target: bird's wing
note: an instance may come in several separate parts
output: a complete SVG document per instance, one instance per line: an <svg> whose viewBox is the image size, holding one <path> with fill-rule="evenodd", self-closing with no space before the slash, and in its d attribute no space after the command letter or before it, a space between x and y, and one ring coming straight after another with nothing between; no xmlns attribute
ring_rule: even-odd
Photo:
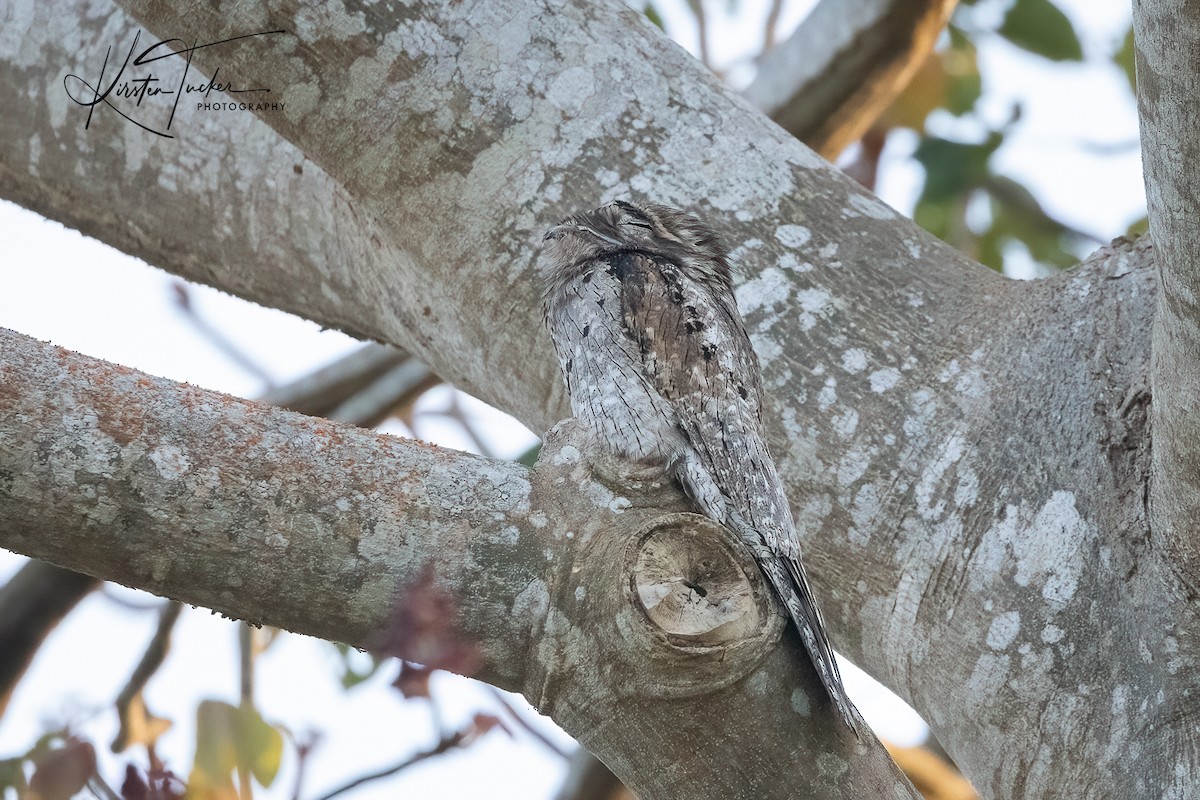
<svg viewBox="0 0 1200 800"><path fill-rule="evenodd" d="M802 565L798 538L783 487L767 447L761 424L762 395L760 367L730 293L717 293L688 276L677 264L636 251L615 255L609 263L619 281L626 331L637 341L647 382L675 409L678 424L692 450L682 456L678 471L682 483L708 516L734 530L754 550L761 567L783 601L838 712L857 735L861 721L846 694L823 621Z"/></svg>
<svg viewBox="0 0 1200 800"><path fill-rule="evenodd" d="M647 381L675 409L679 424L699 460L731 507L764 538L761 543L779 555L799 556L799 549L781 485L763 436L761 425L762 392L759 366L731 296L720 296L685 273L677 264L634 251L612 257L621 285L621 299L626 329L638 344ZM718 518L722 524L732 524L730 519Z"/></svg>

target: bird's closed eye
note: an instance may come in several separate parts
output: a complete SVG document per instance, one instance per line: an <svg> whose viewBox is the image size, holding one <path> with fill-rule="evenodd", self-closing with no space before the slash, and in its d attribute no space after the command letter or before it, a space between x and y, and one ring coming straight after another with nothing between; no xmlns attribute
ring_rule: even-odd
<svg viewBox="0 0 1200 800"><path fill-rule="evenodd" d="M628 219L622 220L622 224L634 226L648 230L652 230L652 226L650 224L630 218L626 218Z"/></svg>

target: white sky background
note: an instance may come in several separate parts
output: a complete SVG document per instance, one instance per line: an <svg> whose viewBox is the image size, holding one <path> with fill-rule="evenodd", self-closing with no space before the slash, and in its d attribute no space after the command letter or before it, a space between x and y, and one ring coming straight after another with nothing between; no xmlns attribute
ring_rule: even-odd
<svg viewBox="0 0 1200 800"><path fill-rule="evenodd" d="M1031 188L1051 214L1107 241L1144 213L1135 108L1124 78L1106 57L1118 47L1129 20L1129 0L1055 0L1072 18L1088 59L1081 65L1056 65L997 41L980 45L985 119L998 127L1017 98L1025 106L1021 123L997 155L995 165ZM0 202L0 325L85 353L180 381L253 398L265 386L217 353L172 306L169 275L12 204ZM395 671L389 666L369 684L343 694L331 648L324 643L285 633L257 663L257 697L266 717L297 732L320 730L322 738L308 765L304 800L432 745L437 737L427 704L405 700L387 686ZM61 625L40 653L0 724L0 758L25 751L43 730L69 720L103 750L117 729L111 704L151 636L157 615L130 612L101 594L93 594ZM566 770L562 761L518 729L515 740L494 732L467 750L441 757L345 796L363 800L400 795L435 798L552 798ZM183 777L191 769L194 711L200 699L215 698L237 703L236 633L233 625L201 609L184 612L166 665L146 691L151 710L175 721L175 728L160 742L159 753ZM201 287L192 287L193 305L281 382L300 376L357 346L353 340L305 321ZM735 18L727 13L733 2L709 2L714 61L742 86L753 72L747 56L757 52L767 0L741 0ZM854 669L847 679L865 715L883 736L908 745L923 739L923 725L895 698ZM908 214L920 187L920 168L905 163L916 137L895 136L884 153L879 192L891 205ZM483 686L441 673L433 685L445 727L453 731L479 710L496 709ZM515 456L534 442L533 435L503 415L471 400L467 407L500 456ZM695 53L695 38L685 0L657 0L671 33ZM417 434L447 446L470 449L458 427L424 415L417 422ZM290 798L294 779L292 753L285 745L285 764L274 787L260 797ZM786 36L811 4L800 0L788 4L779 36ZM0 581L15 572L23 560L0 550ZM119 786L119 765L144 753L104 761L106 777ZM971 135L945 118L930 125L939 134ZM1107 156L1079 149L1081 144L1128 145ZM532 722L569 747L569 739L543 718ZM421 407L436 410L448 400L444 390L430 395ZM149 595L115 589L123 597L151 603ZM1032 265L1017 270L1018 278L1033 275Z"/></svg>

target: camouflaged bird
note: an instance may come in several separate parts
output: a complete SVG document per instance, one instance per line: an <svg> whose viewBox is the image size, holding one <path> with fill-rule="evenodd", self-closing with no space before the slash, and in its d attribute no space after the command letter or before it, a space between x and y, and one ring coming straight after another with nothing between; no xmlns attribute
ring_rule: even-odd
<svg viewBox="0 0 1200 800"><path fill-rule="evenodd" d="M760 369L734 299L728 255L713 231L696 217L670 207L619 202L565 219L545 233L538 269L543 283L544 312L576 416L607 450L624 459L665 464L705 516L733 530L747 545L787 609L840 718L859 736L861 718L846 694L823 623L800 559L800 544L784 490L766 443L761 420L762 394Z"/></svg>

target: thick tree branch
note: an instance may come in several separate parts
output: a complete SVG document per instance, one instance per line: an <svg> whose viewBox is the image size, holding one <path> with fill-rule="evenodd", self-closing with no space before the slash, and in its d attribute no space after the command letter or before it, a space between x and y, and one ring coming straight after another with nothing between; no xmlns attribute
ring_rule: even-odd
<svg viewBox="0 0 1200 800"><path fill-rule="evenodd" d="M1150 230L1156 249L1162 290L1155 319L1153 388L1155 437L1154 458L1154 520L1169 553L1166 562L1182 577L1193 600L1200 595L1200 539L1195 535L1200 514L1200 167L1200 8L1174 0L1147 0L1134 4L1138 100Z"/></svg>
<svg viewBox="0 0 1200 800"><path fill-rule="evenodd" d="M381 345L367 345L308 375L270 391L257 401L360 426L373 426L412 389L414 384L428 379L428 370L402 351ZM29 561L0 590L0 712L2 716L15 687L44 640L70 610L101 582L92 577L38 561ZM43 535L52 536L53 532L45 531Z"/></svg>
<svg viewBox="0 0 1200 800"><path fill-rule="evenodd" d="M783 619L753 562L725 532L700 517L660 511L687 507L684 499L659 471L626 485L641 494L619 495L603 483L618 465L591 465L580 458L583 435L571 425L551 432L538 470L373 433L165 381L3 331L0 343L0 544L16 551L259 622L473 673L502 687L522 691L594 750L603 754L649 799L682 790L692 797L918 797L877 742L858 742L838 726L794 635L779 647ZM751 778L738 769L758 725L790 740L787 751L758 756ZM650 732L675 724L686 732L626 748L631 728ZM826 755L847 765L835 774L800 774ZM450 612L451 620L425 614L431 602ZM452 651L453 661L429 658Z"/></svg>
<svg viewBox="0 0 1200 800"><path fill-rule="evenodd" d="M760 61L758 72L744 96L809 147L831 160L863 134L909 82L932 49L957 0L822 0L787 41L768 51Z"/></svg>

